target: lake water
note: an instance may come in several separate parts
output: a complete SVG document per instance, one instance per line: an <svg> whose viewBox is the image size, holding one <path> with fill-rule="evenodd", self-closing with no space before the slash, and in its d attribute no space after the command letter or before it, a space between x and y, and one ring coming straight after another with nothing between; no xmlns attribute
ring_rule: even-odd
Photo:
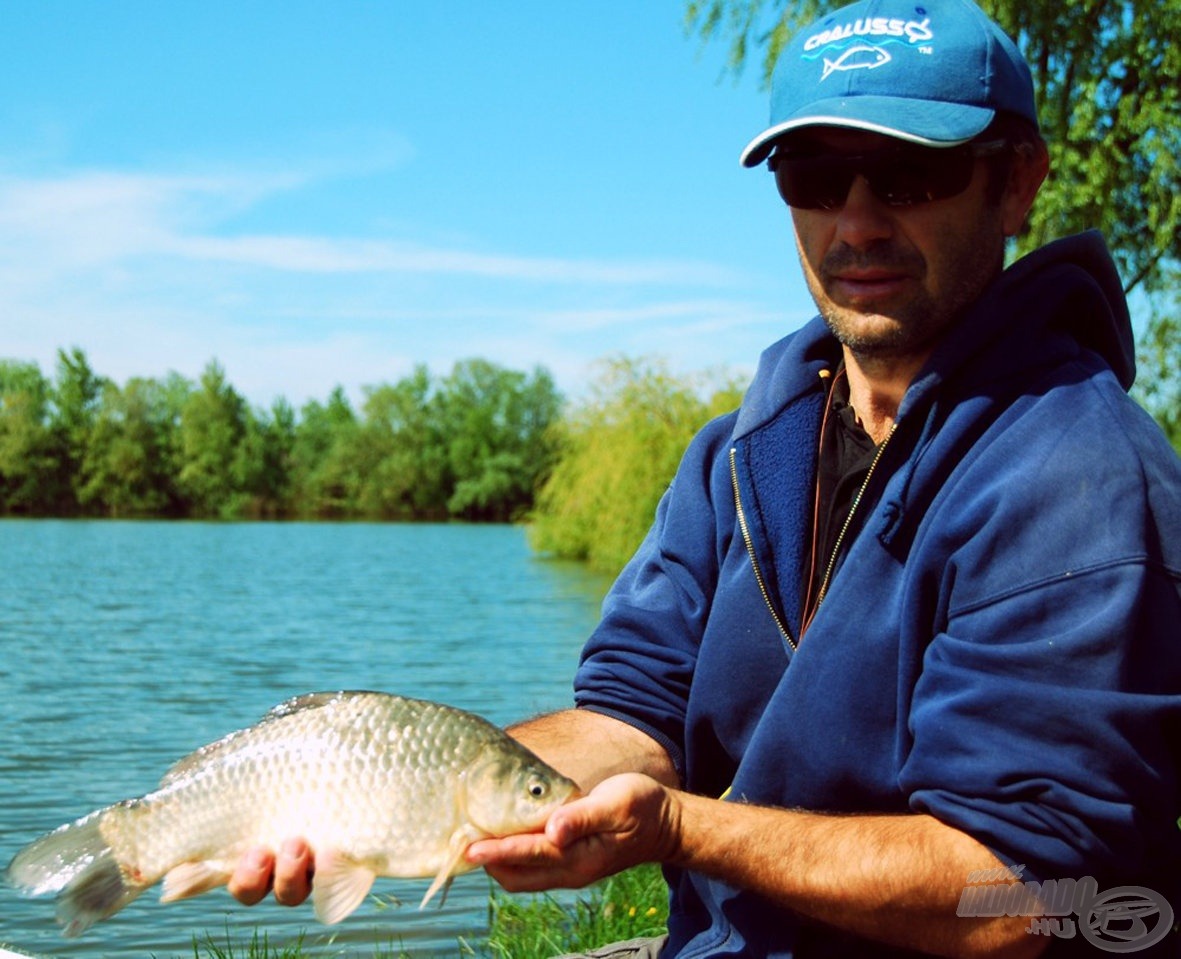
<svg viewBox="0 0 1181 959"><path fill-rule="evenodd" d="M151 790L172 761L231 730L252 724L273 705L302 691L371 688L452 703L500 724L570 704L570 683L582 641L594 624L607 582L578 566L540 559L529 551L522 529L507 526L0 521L0 866L36 835L100 806ZM455 955L460 938L479 938L486 930L490 882L480 871L456 878L443 908L416 909L428 882L378 879L375 895L344 923L330 929L316 924L308 906L292 910L268 903L246 910L221 891L162 907L155 889L78 940L62 940L53 921L53 899L26 899L0 885L0 944L44 956L192 957L194 936L232 944L239 955L256 929L273 945L294 941L302 932L311 955L372 957L376 944L417 955Z"/></svg>

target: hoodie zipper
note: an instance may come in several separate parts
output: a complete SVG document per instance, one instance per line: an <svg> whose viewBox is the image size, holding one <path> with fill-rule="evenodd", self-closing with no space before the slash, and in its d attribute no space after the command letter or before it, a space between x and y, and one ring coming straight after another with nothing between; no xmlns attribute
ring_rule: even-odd
<svg viewBox="0 0 1181 959"><path fill-rule="evenodd" d="M732 447L730 451L730 469L736 513L742 537L749 556L758 588L776 626L789 647L794 651L796 644L786 626L782 617L773 602L758 562L740 494L736 461L737 447Z"/></svg>
<svg viewBox="0 0 1181 959"><path fill-rule="evenodd" d="M876 470L885 448L896 431L898 425L895 421L886 437L878 447L865 477L855 497L839 533L827 566L815 603L807 619L807 623L811 622L824 599L847 532Z"/></svg>

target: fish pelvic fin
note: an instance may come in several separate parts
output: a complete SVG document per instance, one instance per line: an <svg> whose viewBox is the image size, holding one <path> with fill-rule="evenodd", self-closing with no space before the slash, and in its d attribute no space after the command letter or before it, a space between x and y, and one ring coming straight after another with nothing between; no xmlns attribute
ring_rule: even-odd
<svg viewBox="0 0 1181 959"><path fill-rule="evenodd" d="M319 921L328 925L339 923L357 909L369 892L376 877L376 871L372 866L358 861L342 853L331 851L323 852L317 851L315 876L312 895L315 914Z"/></svg>
<svg viewBox="0 0 1181 959"><path fill-rule="evenodd" d="M225 862L215 861L182 862L165 874L160 899L163 904L197 896L227 883L232 875L232 867Z"/></svg>
<svg viewBox="0 0 1181 959"><path fill-rule="evenodd" d="M58 892L56 916L65 936L71 938L80 935L95 922L110 917L136 898L148 886L133 882L120 866L100 830L101 821L107 810L101 810L72 823L65 825L33 842L17 853L6 871L6 879L26 895L35 896Z"/></svg>
<svg viewBox="0 0 1181 959"><path fill-rule="evenodd" d="M442 866L432 882L419 906L421 911L440 889L444 891L439 905L445 901L447 891L454 876L474 868L463 858L468 846L477 839L482 838L487 835L473 826L465 824L459 827L452 835L448 843L447 856Z"/></svg>

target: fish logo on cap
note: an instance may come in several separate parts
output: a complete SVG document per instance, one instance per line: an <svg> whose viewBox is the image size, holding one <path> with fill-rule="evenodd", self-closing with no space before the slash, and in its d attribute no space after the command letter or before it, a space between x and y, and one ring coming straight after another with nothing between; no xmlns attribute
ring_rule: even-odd
<svg viewBox="0 0 1181 959"><path fill-rule="evenodd" d="M927 44L934 39L929 17L921 21L883 18L863 18L813 34L803 45L805 60L822 59L823 69L818 82L826 80L832 73L856 70L872 70L889 64L893 59L884 44L900 44L911 49L919 44ZM863 42L870 37L875 43Z"/></svg>
<svg viewBox="0 0 1181 959"><path fill-rule="evenodd" d="M874 69L885 65L890 62L892 58L887 51L880 47L863 44L859 44L849 48L834 60L823 58L824 67L820 80L824 81L833 71L846 71L858 69Z"/></svg>

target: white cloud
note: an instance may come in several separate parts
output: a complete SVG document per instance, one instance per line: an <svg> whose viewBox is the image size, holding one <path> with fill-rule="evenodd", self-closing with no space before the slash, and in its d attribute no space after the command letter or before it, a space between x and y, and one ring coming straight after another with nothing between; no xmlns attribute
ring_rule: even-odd
<svg viewBox="0 0 1181 959"><path fill-rule="evenodd" d="M308 171L145 174L97 170L43 177L0 175L0 355L36 360L49 373L58 347L81 346L97 371L121 382L132 376L161 376L173 369L194 379L212 357L221 361L231 382L260 406L282 394L297 405L342 383L356 399L363 385L395 380L420 361L443 373L459 358L481 356L516 367L544 364L568 391L585 382L592 359L613 352L660 354L697 366L719 363L719 333L730 345L765 344L767 325L779 322L743 299L684 297L685 290L735 288L743 278L719 264L682 259L536 256L366 236L296 235L235 228L268 200L293 197L331 172L310 163Z"/></svg>
<svg viewBox="0 0 1181 959"><path fill-rule="evenodd" d="M378 240L343 237L253 234L231 235L216 230L220 219L268 196L304 184L304 178L287 174L270 177L160 176L92 172L54 179L0 178L0 270L10 274L34 260L40 265L34 273L47 279L62 271L123 264L140 257L165 258L195 264L219 263L301 273L385 273L452 274L528 281L601 284L728 283L735 279L731 271L706 263L654 259L645 261L538 257L429 246L400 240Z"/></svg>

